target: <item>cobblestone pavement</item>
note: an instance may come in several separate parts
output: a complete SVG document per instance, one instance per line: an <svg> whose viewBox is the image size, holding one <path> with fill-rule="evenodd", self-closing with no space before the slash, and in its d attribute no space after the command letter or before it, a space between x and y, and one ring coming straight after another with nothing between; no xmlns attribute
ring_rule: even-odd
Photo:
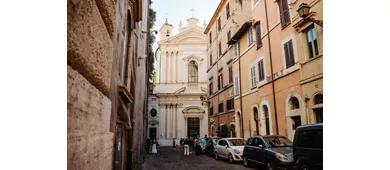
<svg viewBox="0 0 390 170"><path fill-rule="evenodd" d="M242 162L238 162L234 164L230 164L227 160L221 160L217 161L211 156L202 155L196 156L194 152L188 156L184 156L183 151L176 151L169 147L158 147L158 154L149 154L146 156L146 160L143 166L143 170L250 170L250 168L247 168L242 165Z"/></svg>

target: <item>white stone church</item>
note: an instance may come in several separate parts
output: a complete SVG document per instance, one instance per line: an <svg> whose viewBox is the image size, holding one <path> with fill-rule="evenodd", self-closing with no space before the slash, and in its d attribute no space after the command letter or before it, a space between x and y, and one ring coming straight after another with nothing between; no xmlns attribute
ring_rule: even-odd
<svg viewBox="0 0 390 170"><path fill-rule="evenodd" d="M208 111L207 106L203 106L200 97L207 97L207 58L206 60L207 37L203 33L207 23L202 26L198 25L199 20L191 16L187 21L187 26L183 26L181 22L179 23L178 34L172 36L173 26L166 21L159 30L160 41L158 43L156 68L157 76L155 86L153 90L153 95L149 95L148 118L149 122L148 127L148 137L158 139L160 145L171 145L174 137L177 142L180 138L193 137L204 137L208 132Z"/></svg>

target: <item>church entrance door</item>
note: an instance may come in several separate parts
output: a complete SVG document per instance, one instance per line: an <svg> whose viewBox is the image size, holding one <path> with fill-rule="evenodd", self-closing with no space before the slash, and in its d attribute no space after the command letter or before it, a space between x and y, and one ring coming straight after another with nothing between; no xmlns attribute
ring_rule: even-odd
<svg viewBox="0 0 390 170"><path fill-rule="evenodd" d="M154 128L149 128L149 135L150 139L153 139L151 140L156 139L156 130L158 129Z"/></svg>
<svg viewBox="0 0 390 170"><path fill-rule="evenodd" d="M187 121L188 121L187 132L188 133L187 136L190 137L194 137L194 138L199 136L200 134L200 119L198 118L188 118Z"/></svg>

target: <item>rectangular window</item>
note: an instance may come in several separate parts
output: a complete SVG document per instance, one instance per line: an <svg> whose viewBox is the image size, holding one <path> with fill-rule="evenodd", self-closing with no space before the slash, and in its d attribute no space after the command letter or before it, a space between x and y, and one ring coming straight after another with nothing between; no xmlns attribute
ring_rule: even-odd
<svg viewBox="0 0 390 170"><path fill-rule="evenodd" d="M318 52L317 37L316 32L314 26L312 26L306 33L307 42L308 44L309 54L309 58L312 58L317 56L318 54Z"/></svg>
<svg viewBox="0 0 390 170"><path fill-rule="evenodd" d="M236 58L240 55L239 54L238 43L235 43L233 46L233 54L234 52L233 57Z"/></svg>
<svg viewBox="0 0 390 170"><path fill-rule="evenodd" d="M232 68L232 66L230 66L229 69L229 84L233 82Z"/></svg>
<svg viewBox="0 0 390 170"><path fill-rule="evenodd" d="M223 87L223 74L220 74L218 77L218 90L222 89Z"/></svg>
<svg viewBox="0 0 390 170"><path fill-rule="evenodd" d="M210 117L211 116L213 115L214 108L212 106L209 110Z"/></svg>
<svg viewBox="0 0 390 170"><path fill-rule="evenodd" d="M218 21L218 31L222 30L221 29L221 18L219 16Z"/></svg>
<svg viewBox="0 0 390 170"><path fill-rule="evenodd" d="M226 106L228 112L229 110L234 109L234 98L230 98L232 99L227 100L226 104L227 108Z"/></svg>
<svg viewBox="0 0 390 170"><path fill-rule="evenodd" d="M209 57L209 62L211 67L213 63L212 56L212 52Z"/></svg>
<svg viewBox="0 0 390 170"><path fill-rule="evenodd" d="M259 23L255 25L256 36L257 48L258 50L261 46L262 48L262 42L261 31L261 27L260 23Z"/></svg>
<svg viewBox="0 0 390 170"><path fill-rule="evenodd" d="M213 81L212 79L209 85L209 95L210 97L213 93Z"/></svg>
<svg viewBox="0 0 390 170"><path fill-rule="evenodd" d="M256 85L256 79L255 70L255 66L253 66L250 68L251 82L251 88L254 88Z"/></svg>
<svg viewBox="0 0 390 170"><path fill-rule="evenodd" d="M293 48L292 40L289 40L288 42L284 44L284 49L286 64L286 68L288 68L294 65L295 63Z"/></svg>
<svg viewBox="0 0 390 170"><path fill-rule="evenodd" d="M226 6L226 11L227 19L229 19L230 15L229 2Z"/></svg>
<svg viewBox="0 0 390 170"><path fill-rule="evenodd" d="M317 129L316 130L312 130L300 131L298 134L297 148L298 147L305 148L312 148L319 149L323 149L323 130Z"/></svg>
<svg viewBox="0 0 390 170"><path fill-rule="evenodd" d="M239 95L240 94L239 85L239 77L235 77L234 87L235 91L235 95Z"/></svg>
<svg viewBox="0 0 390 170"><path fill-rule="evenodd" d="M278 2L280 14L281 22L282 29L286 27L287 25L291 23L289 11L288 2L287 0L279 0Z"/></svg>
<svg viewBox="0 0 390 170"><path fill-rule="evenodd" d="M210 30L209 37L209 43L212 44L212 32Z"/></svg>
<svg viewBox="0 0 390 170"><path fill-rule="evenodd" d="M222 56L221 41L218 46L219 56Z"/></svg>
<svg viewBox="0 0 390 170"><path fill-rule="evenodd" d="M248 33L248 46L252 44L253 42L253 35L252 30L253 29L249 28Z"/></svg>
<svg viewBox="0 0 390 170"><path fill-rule="evenodd" d="M263 81L265 78L264 70L264 66L263 59L262 59L258 62L259 74L259 81Z"/></svg>
<svg viewBox="0 0 390 170"><path fill-rule="evenodd" d="M223 101L218 105L218 109L219 113L224 112L224 102Z"/></svg>
<svg viewBox="0 0 390 170"><path fill-rule="evenodd" d="M229 41L231 38L231 31L229 29L229 32L227 34L227 40Z"/></svg>
<svg viewBox="0 0 390 170"><path fill-rule="evenodd" d="M299 116L293 116L292 118L291 116L292 122L292 129L295 130L296 130L297 127L301 126L301 117Z"/></svg>

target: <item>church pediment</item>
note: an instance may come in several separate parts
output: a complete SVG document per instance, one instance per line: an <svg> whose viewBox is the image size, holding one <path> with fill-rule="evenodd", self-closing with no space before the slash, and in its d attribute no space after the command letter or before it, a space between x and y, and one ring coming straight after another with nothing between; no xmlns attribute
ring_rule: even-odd
<svg viewBox="0 0 390 170"><path fill-rule="evenodd" d="M159 43L196 43L207 43L207 40L205 35L201 32L195 29L190 29L185 31L184 31L168 39L160 41Z"/></svg>

